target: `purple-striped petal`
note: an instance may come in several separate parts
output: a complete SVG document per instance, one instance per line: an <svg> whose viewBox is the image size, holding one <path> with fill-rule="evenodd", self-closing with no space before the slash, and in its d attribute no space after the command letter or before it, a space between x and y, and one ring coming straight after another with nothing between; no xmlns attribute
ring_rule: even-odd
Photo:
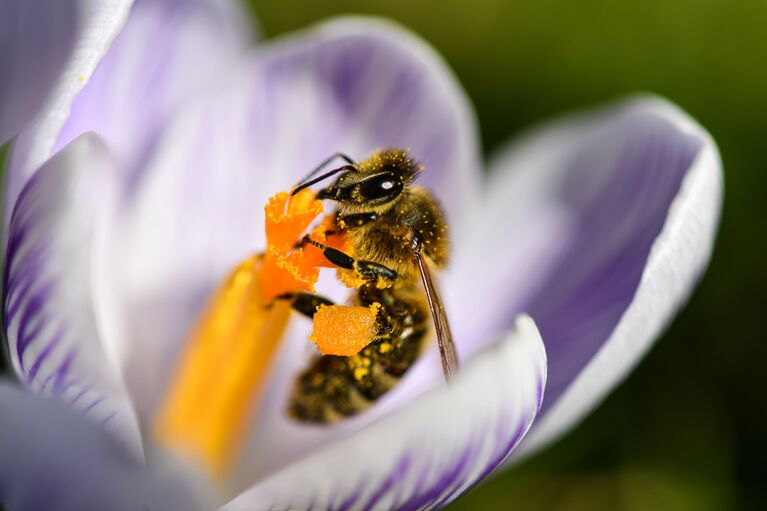
<svg viewBox="0 0 767 511"><path fill-rule="evenodd" d="M388 416L366 429L343 439L282 470L244 493L224 507L224 511L245 511L265 509L357 509L361 510L432 509L443 507L467 491L501 464L520 441L532 423L542 399L546 376L546 358L540 336L530 317L519 317L513 331L502 341L470 361L450 386L440 388Z"/></svg>
<svg viewBox="0 0 767 511"><path fill-rule="evenodd" d="M116 38L85 87L76 97L71 112L56 141L55 150L62 147L81 134L90 131L98 133L123 162L123 167L128 173L138 171L150 149L149 145L158 137L164 120L180 105L213 82L218 82L234 69L244 50L252 41L248 24L250 20L238 2L215 0L136 0L125 27Z"/></svg>
<svg viewBox="0 0 767 511"><path fill-rule="evenodd" d="M19 135L14 145L10 162L6 169L5 213L6 225L18 195L34 172L51 154L60 129L68 115L74 97L83 87L92 74L93 70L126 20L133 0L79 0L60 2L45 2L41 5L37 2L23 2L35 5L41 11L48 9L47 3L65 4L68 8L58 5L48 13L57 27L60 19L52 17L61 14L65 24L71 8L77 14L77 31L74 38L74 47L56 75L51 92L45 95L44 102L39 109L39 114ZM41 48L38 53L54 56L59 50L52 41ZM31 61L35 69L45 67L47 57L42 61ZM33 30L28 36L33 38L46 37ZM36 87L37 85L24 82L21 87ZM24 95L23 91L14 91L14 95ZM31 65L28 61L24 66Z"/></svg>
<svg viewBox="0 0 767 511"><path fill-rule="evenodd" d="M67 0L44 0L32 2L24 0L4 0L0 5L0 65L3 71L0 75L0 146L12 138L31 121L45 101L71 53L78 32L78 2Z"/></svg>
<svg viewBox="0 0 767 511"><path fill-rule="evenodd" d="M89 423L55 400L37 397L25 392L6 381L0 381L0 493L0 500L5 511L35 511L46 510L67 511L98 510L122 511L149 510L196 510L209 509L201 495L197 495L188 482L184 482L165 474L149 474L143 466L126 456L100 428Z"/></svg>
<svg viewBox="0 0 767 511"><path fill-rule="evenodd" d="M456 336L474 336L478 344L506 326L512 314L523 310L535 318L546 344L549 360L549 383L540 418L523 450L531 450L560 434L588 412L634 366L687 297L709 259L720 207L721 173L717 152L709 136L683 113L663 100L651 98L631 101L591 115L579 116L533 133L499 157L488 185L487 207L480 214L488 227L466 245L485 247L481 254L460 254L456 264L477 268L469 280L459 273L448 288L460 311L460 297L475 296L478 291L495 299L471 318L458 317Z"/></svg>
<svg viewBox="0 0 767 511"><path fill-rule="evenodd" d="M102 334L103 325L97 322L93 297L99 288L94 273L98 263L95 253L113 193L114 169L102 142L93 135L85 135L75 141L46 163L26 185L13 212L5 261L3 307L10 360L22 382L34 393L56 396L111 430L138 457L142 456L142 444L135 415L124 389L109 346Z"/></svg>
<svg viewBox="0 0 767 511"><path fill-rule="evenodd" d="M471 112L455 80L432 50L408 33L387 23L369 20L343 20L324 24L304 35L264 47L247 65L232 71L214 96L186 108L159 139L134 192L123 208L125 215L114 245L116 308L125 312L122 331L127 349L126 376L139 407L151 413L182 345L207 297L225 274L246 254L264 250L263 206L270 195L290 187L311 168L332 153L340 149L360 158L376 147L395 145L409 147L427 166L423 179L444 199L450 215L456 220L471 193L477 168L477 144ZM309 355L311 348L304 336L288 339Z"/></svg>

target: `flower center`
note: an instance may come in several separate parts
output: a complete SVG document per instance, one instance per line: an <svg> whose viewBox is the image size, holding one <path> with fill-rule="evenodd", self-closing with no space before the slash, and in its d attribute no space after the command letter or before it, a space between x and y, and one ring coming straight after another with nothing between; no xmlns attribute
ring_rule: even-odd
<svg viewBox="0 0 767 511"><path fill-rule="evenodd" d="M262 384L289 316L289 303L278 302L268 309L263 306L262 298L265 291L262 275L263 264L258 257L251 257L240 264L232 273L212 300L187 345L155 423L155 435L159 442L201 462L215 480L225 475L243 435L253 400Z"/></svg>
<svg viewBox="0 0 767 511"><path fill-rule="evenodd" d="M226 475L251 420L250 413L264 383L289 317L290 301L281 298L297 292L313 292L320 266L328 265L320 249L310 244L300 247L295 245L313 220L323 212L322 205L308 189L292 197L282 192L271 198L265 207L267 247L263 255L252 256L241 262L230 274L210 301L186 345L154 423L154 433L158 442L200 462L214 480L220 480ZM331 306L320 309L315 316L315 327L311 338L322 352L353 355L372 340L376 310L363 307ZM325 235L329 230L327 219L312 232L312 239L341 247L345 241L341 238L331 240Z"/></svg>

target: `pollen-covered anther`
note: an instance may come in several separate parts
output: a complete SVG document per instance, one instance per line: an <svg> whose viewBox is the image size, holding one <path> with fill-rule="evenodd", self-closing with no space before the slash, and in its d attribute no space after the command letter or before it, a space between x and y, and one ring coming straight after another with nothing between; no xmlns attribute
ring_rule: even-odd
<svg viewBox="0 0 767 511"><path fill-rule="evenodd" d="M317 200L313 191L306 189L291 197L287 192L280 192L271 197L265 207L265 223L267 243L267 247L275 247L285 252L290 251L312 221L324 211L321 201Z"/></svg>
<svg viewBox="0 0 767 511"><path fill-rule="evenodd" d="M313 291L319 275L317 248L310 246L297 248L296 243L313 220L324 211L322 205L311 190L306 189L293 196L283 191L270 198L265 208L265 222L267 246L264 256L262 275L264 283L263 290L263 303L269 305L277 296L300 291Z"/></svg>
<svg viewBox="0 0 767 511"><path fill-rule="evenodd" d="M310 338L316 345L319 351L324 355L352 356L358 353L375 339L377 318L381 306L378 302L368 307L335 305L327 306L323 305L319 307L313 318L313 331Z"/></svg>
<svg viewBox="0 0 767 511"><path fill-rule="evenodd" d="M297 249L286 255L275 247L269 247L264 257L264 267L262 273L265 283L263 291L263 304L270 304L277 296L299 291L313 291L319 276L319 269L305 258L304 249Z"/></svg>

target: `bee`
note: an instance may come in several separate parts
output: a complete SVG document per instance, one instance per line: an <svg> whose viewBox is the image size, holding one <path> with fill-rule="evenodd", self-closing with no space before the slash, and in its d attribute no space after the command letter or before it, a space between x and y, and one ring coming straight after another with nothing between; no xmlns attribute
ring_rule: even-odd
<svg viewBox="0 0 767 511"><path fill-rule="evenodd" d="M335 175L339 175L331 185L318 191L317 199L337 202L329 234L343 234L352 248L352 256L305 236L298 244L310 243L320 248L329 262L340 268L353 271L363 282L351 298L352 304L366 306L379 303L374 340L354 356L318 355L296 380L288 406L288 414L301 422L330 423L362 412L395 385L419 357L430 329L430 315L433 322L446 379L450 380L457 367L457 357L444 307L431 272L446 265L449 253L448 233L444 214L437 202L427 190L413 184L423 167L403 150L394 148L374 152L367 159L357 162L340 152L325 160L293 189L293 194ZM311 318L320 306L332 304L331 300L309 293L297 293L288 297L294 309ZM343 159L346 163L315 178L316 174L336 159Z"/></svg>

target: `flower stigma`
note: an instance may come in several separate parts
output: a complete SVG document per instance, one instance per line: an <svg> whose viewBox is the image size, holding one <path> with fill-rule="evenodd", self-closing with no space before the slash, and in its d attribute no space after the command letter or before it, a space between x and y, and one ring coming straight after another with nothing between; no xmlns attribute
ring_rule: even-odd
<svg viewBox="0 0 767 511"><path fill-rule="evenodd" d="M309 225L323 212L322 204L308 188L293 196L283 191L270 198L265 207L265 223L267 246L263 254L248 257L233 269L212 297L188 339L154 423L155 438L161 444L199 462L214 480L221 481L228 472L245 434L254 403L259 397L289 318L292 302L283 298L299 292L313 292L321 267L331 266L319 248L311 244L298 244ZM379 304L369 307L345 306L319 306L315 316L311 339L322 354L355 355L373 340ZM350 248L344 237L331 229L333 218L328 215L311 233L312 240L349 252ZM342 281L355 282L344 270L338 270Z"/></svg>

